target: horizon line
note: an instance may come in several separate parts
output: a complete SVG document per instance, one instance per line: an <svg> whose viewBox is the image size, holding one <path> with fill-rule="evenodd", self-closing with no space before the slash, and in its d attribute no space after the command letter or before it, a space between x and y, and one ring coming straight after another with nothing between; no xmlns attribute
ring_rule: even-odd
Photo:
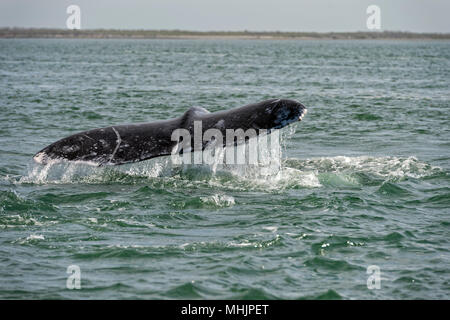
<svg viewBox="0 0 450 320"><path fill-rule="evenodd" d="M361 31L335 32L293 31L252 31L248 30L234 31L204 31L173 29L83 29L49 28L0 27L0 38L93 38L112 39L116 38L147 39L209 39L213 38L222 39L237 39L274 40L278 39L283 40L329 40L384 40L450 40L450 33L437 33L381 30Z"/></svg>
<svg viewBox="0 0 450 320"><path fill-rule="evenodd" d="M403 30L365 30L343 31L301 31L265 30L252 30L248 29L236 30L213 30L215 29L207 30L184 29L176 28L161 28L163 29L150 28L92 28L70 29L62 27L31 27L9 26L0 26L0 30L8 29L19 30L35 30L74 31L78 32L87 31L111 31L134 32L138 31L155 32L181 32L204 33L275 33L298 34L312 33L317 34L336 34L359 33L394 33L417 34L423 34L450 35L450 32L439 32L435 31L431 32L422 32Z"/></svg>

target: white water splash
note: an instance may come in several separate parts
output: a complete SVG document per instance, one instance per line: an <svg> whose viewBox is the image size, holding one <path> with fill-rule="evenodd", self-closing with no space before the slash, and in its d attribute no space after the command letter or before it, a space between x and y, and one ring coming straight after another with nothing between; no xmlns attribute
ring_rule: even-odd
<svg viewBox="0 0 450 320"><path fill-rule="evenodd" d="M45 240L45 237L42 235L36 234L32 234L25 238L21 238L15 241L14 242L14 243L21 244L27 244L34 243L38 241Z"/></svg>
<svg viewBox="0 0 450 320"><path fill-rule="evenodd" d="M341 156L335 157L324 157L301 160L295 159L287 159L286 164L294 167L305 172L324 173L354 173L359 172L371 174L379 177L388 179L409 177L414 178L422 178L443 170L440 168L420 161L415 157L411 156L406 158L388 156L382 157L359 156L355 157Z"/></svg>
<svg viewBox="0 0 450 320"><path fill-rule="evenodd" d="M211 204L218 207L227 207L231 206L235 204L235 200L234 197L225 195L213 194L215 195L200 198L203 203L207 204Z"/></svg>

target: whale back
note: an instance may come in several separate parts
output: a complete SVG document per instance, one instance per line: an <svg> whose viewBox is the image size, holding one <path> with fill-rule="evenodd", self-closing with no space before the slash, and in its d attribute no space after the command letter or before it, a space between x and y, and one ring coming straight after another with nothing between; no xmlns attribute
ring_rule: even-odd
<svg viewBox="0 0 450 320"><path fill-rule="evenodd" d="M277 129L299 120L306 112L306 108L301 104L292 100L271 99L254 104L250 104L239 108L211 113L202 107L191 107L183 115L178 118L147 123L120 125L83 131L57 141L44 148L33 157L37 163L45 164L52 160L86 161L99 165L117 165L141 161L161 156L166 156L171 154L178 142L172 139L173 132L177 129L187 130L194 138L194 122L199 121L203 135L206 130L213 128L217 129L225 136L227 129L247 129L266 130ZM201 145L202 149L206 143Z"/></svg>

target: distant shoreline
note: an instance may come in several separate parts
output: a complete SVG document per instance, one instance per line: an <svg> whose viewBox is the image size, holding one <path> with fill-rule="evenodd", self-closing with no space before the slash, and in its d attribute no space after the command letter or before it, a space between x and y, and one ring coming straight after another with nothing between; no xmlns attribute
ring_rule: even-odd
<svg viewBox="0 0 450 320"><path fill-rule="evenodd" d="M92 29L78 30L58 29L36 28L0 28L0 38L71 38L94 39L221 39L264 40L378 40L450 40L450 33L419 33L390 31L376 32L329 32L325 33L313 32L276 32L266 31L262 32L246 31L196 31L174 30L130 30L108 29Z"/></svg>

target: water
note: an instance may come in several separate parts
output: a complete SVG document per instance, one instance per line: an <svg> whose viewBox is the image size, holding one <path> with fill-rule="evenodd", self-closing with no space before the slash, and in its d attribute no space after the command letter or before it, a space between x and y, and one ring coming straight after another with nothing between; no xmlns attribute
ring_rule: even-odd
<svg viewBox="0 0 450 320"><path fill-rule="evenodd" d="M0 40L0 298L135 298L156 299L190 298L279 299L318 298L338 299L405 298L449 299L450 130L449 121L450 42L337 41L49 40ZM216 171L201 167L172 167L165 158L121 167L98 168L65 164L44 167L31 163L32 155L55 140L83 130L116 124L166 119L179 115L195 104L214 112L274 97L295 98L308 106L308 113L290 138L285 137L281 172L241 175L233 171ZM67 269L72 264L81 268L81 290L66 289ZM367 289L367 266L375 265L381 269L381 289Z"/></svg>

